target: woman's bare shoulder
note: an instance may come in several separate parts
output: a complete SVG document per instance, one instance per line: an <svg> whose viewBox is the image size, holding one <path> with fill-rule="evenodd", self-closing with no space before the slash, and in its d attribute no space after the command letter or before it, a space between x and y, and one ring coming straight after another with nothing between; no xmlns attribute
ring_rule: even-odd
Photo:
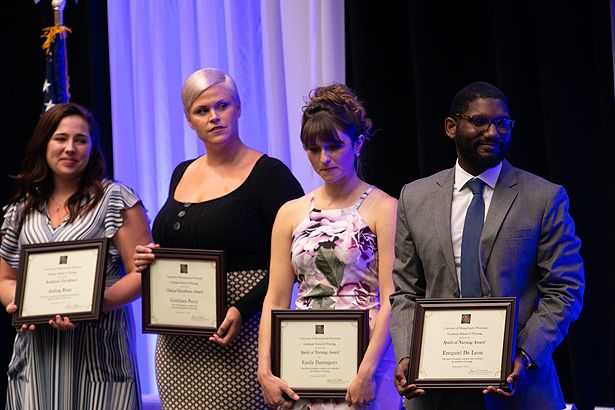
<svg viewBox="0 0 615 410"><path fill-rule="evenodd" d="M397 200L378 188L375 188L366 198L360 208L360 212L363 216L368 224L373 230L377 230L377 227L383 223L395 219L397 211Z"/></svg>
<svg viewBox="0 0 615 410"><path fill-rule="evenodd" d="M299 223L303 220L310 210L310 196L308 194L299 198L291 200L282 205L279 210L276 219L276 223L281 225L289 231L293 231Z"/></svg>
<svg viewBox="0 0 615 410"><path fill-rule="evenodd" d="M398 201L397 199L391 196L379 188L375 188L366 199L370 205L378 212L383 212L391 210L396 210Z"/></svg>
<svg viewBox="0 0 615 410"><path fill-rule="evenodd" d="M288 217L300 214L306 214L310 209L310 194L303 195L304 196L294 199L288 201L281 206L278 212L279 215L282 214Z"/></svg>

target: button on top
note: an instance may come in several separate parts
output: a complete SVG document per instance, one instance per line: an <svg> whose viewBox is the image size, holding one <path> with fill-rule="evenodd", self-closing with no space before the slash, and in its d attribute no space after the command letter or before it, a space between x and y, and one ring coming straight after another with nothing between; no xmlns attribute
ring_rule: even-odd
<svg viewBox="0 0 615 410"><path fill-rule="evenodd" d="M177 231L181 228L181 226L180 222L175 222L173 226L173 228L176 232Z"/></svg>
<svg viewBox="0 0 615 410"><path fill-rule="evenodd" d="M186 211L185 210L182 210L178 213L178 217L184 217L186 215Z"/></svg>
<svg viewBox="0 0 615 410"><path fill-rule="evenodd" d="M182 205L186 208L190 207L191 205L191 203L185 203Z"/></svg>

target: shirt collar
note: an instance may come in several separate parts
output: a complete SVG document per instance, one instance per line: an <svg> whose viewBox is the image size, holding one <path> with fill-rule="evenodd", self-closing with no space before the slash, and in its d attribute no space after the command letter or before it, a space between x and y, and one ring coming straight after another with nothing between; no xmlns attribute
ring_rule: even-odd
<svg viewBox="0 0 615 410"><path fill-rule="evenodd" d="M486 170L482 173L476 177L482 180L484 182L492 189L494 189L500 174L502 167L503 163L501 162L495 166ZM475 178L475 177L467 172L459 165L459 161L457 159L455 167L455 177L454 190L460 191L465 185L469 180Z"/></svg>

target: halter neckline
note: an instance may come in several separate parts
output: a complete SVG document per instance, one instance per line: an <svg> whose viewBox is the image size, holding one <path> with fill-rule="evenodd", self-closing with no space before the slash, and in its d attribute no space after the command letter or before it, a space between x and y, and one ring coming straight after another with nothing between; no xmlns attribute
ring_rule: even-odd
<svg viewBox="0 0 615 410"><path fill-rule="evenodd" d="M371 185L364 191L353 205L349 207L343 208L332 209L330 210L345 209L351 208L358 209L365 199L375 188L375 186ZM315 193L313 190L310 194L310 206L311 210L320 211L329 211L329 209L322 210L315 208Z"/></svg>

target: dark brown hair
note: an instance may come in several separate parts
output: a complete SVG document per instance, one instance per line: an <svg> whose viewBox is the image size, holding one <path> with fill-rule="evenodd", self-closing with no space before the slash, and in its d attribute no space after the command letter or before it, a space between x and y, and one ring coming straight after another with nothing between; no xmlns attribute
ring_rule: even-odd
<svg viewBox="0 0 615 410"><path fill-rule="evenodd" d="M51 195L54 189L53 178L46 157L48 143L63 118L70 116L79 116L88 124L91 142L91 150L88 163L81 176L77 191L68 199L67 204L69 215L69 223L74 221L77 217L90 211L100 200L104 194L103 181L105 174L105 163L99 143L98 130L96 123L90 111L74 102L56 105L41 115L32 136L28 142L20 173L15 177L17 188L12 201L25 200L20 220L20 225L30 212L43 206Z"/></svg>
<svg viewBox="0 0 615 410"><path fill-rule="evenodd" d="M326 142L340 142L337 132L337 128L343 132L355 143L361 134L367 140L372 134L373 123L367 116L365 108L355 93L343 84L334 84L318 87L311 91L309 99L303 109L302 121L300 138L305 150L319 141Z"/></svg>

